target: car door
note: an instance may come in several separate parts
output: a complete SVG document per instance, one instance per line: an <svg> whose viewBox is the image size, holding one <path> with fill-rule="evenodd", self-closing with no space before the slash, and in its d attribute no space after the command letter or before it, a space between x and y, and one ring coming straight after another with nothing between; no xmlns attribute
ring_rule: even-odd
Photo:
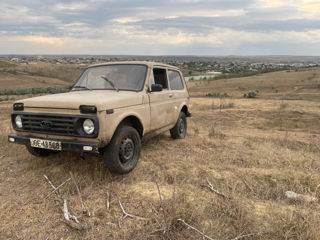
<svg viewBox="0 0 320 240"><path fill-rule="evenodd" d="M157 92L153 92L149 91L150 113L150 119L151 123L150 126L151 130L156 130L168 126L172 123L172 115L174 112L174 106L172 106L172 99L173 95L169 87L167 76L167 69L159 67L154 67L151 72L149 84L149 90L151 90L151 84L162 84L162 91Z"/></svg>
<svg viewBox="0 0 320 240"><path fill-rule="evenodd" d="M172 97L171 98L171 104L173 108L173 113L171 116L171 121L175 123L177 121L183 102L186 102L188 95L186 89L186 87L182 78L182 74L178 71L174 69L168 69L167 72L168 77L169 81L169 85L171 90Z"/></svg>

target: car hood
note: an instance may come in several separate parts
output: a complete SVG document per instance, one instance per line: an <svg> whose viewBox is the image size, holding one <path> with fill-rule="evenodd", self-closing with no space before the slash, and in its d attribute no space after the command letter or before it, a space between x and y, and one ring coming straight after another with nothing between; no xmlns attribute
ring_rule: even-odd
<svg viewBox="0 0 320 240"><path fill-rule="evenodd" d="M18 102L24 103L25 108L32 107L42 108L71 109L79 109L80 105L91 105L96 106L98 111L102 111L104 110L142 104L143 102L143 95L138 92L126 91L102 90L81 90L79 91L73 91L66 93L57 94L42 96L26 99Z"/></svg>

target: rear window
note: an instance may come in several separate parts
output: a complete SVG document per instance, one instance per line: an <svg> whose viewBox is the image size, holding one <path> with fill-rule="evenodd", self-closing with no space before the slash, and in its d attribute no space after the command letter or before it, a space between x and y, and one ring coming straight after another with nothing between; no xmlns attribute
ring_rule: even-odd
<svg viewBox="0 0 320 240"><path fill-rule="evenodd" d="M172 90L180 90L184 89L184 86L180 75L178 71L169 70L168 73L169 78L170 86Z"/></svg>

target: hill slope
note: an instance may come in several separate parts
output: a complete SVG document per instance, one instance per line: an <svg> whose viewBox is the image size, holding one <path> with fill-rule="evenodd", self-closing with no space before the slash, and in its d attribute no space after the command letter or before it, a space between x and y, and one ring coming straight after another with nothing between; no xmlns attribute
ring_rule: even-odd
<svg viewBox="0 0 320 240"><path fill-rule="evenodd" d="M30 156L22 146L7 144L7 135L10 131L10 120L11 102L0 102L0 236L13 239L148 239L201 239L201 234L186 226L184 222L192 226L214 239L233 239L237 237L244 239L319 239L320 213L319 200L310 203L302 200L290 200L285 197L286 190L319 198L320 168L320 132L319 128L320 106L317 96L306 100L244 99L192 98L190 107L193 114L188 123L188 136L182 140L172 140L167 133L143 142L141 158L136 168L131 173L122 176L111 174L106 168L101 157L71 153L62 153L43 159ZM286 79L288 90L279 83L279 91L290 92L292 78L297 83L308 83L308 78L315 73L318 80L318 70L314 72L290 73L283 72L247 78L222 80L205 83L192 83L190 89L192 96L203 96L208 92L226 92L233 96L241 96L243 92L239 87L254 88L259 87L262 98L273 98L273 94L268 95L268 91L277 81L268 81L273 75L273 79ZM44 174L57 186L69 179L71 170L79 186L85 208L91 213L90 218L82 213L82 208L76 188L72 181L68 181L58 190L67 201L69 209L87 229L83 230L73 229L63 221L62 204L56 201L51 187L45 179ZM126 212L145 219L135 217L122 219L123 213L120 202Z"/></svg>

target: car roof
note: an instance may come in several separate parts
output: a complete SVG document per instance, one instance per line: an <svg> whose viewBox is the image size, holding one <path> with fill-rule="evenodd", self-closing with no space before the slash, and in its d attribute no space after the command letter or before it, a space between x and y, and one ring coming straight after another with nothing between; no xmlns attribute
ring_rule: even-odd
<svg viewBox="0 0 320 240"><path fill-rule="evenodd" d="M92 65L89 66L89 68L92 67L100 66L111 65L122 64L126 64L147 65L149 67L164 67L173 68L178 70L178 68L174 66L162 63L147 61L117 61L115 62L108 62Z"/></svg>

